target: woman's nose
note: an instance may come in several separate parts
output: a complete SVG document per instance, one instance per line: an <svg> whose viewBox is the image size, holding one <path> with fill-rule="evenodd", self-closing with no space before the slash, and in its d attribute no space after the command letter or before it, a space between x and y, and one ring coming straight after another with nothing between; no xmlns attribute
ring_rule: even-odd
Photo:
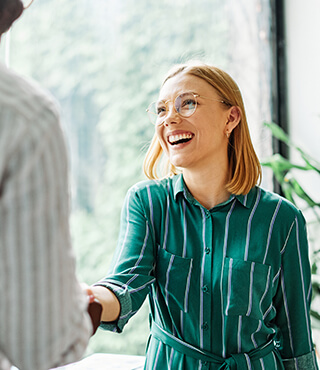
<svg viewBox="0 0 320 370"><path fill-rule="evenodd" d="M180 122L181 118L179 114L176 110L173 105L168 109L168 112L166 116L164 121L164 125L167 126L170 124L176 124Z"/></svg>

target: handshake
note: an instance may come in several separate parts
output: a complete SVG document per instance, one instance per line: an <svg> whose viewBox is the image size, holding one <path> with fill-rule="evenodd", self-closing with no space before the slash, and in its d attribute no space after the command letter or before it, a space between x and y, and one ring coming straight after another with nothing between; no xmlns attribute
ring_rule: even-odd
<svg viewBox="0 0 320 370"><path fill-rule="evenodd" d="M102 309L102 305L94 295L91 289L88 285L82 283L82 287L85 293L87 294L88 298L88 313L91 319L92 324L93 328L93 332L92 335L94 335L99 326L101 321Z"/></svg>

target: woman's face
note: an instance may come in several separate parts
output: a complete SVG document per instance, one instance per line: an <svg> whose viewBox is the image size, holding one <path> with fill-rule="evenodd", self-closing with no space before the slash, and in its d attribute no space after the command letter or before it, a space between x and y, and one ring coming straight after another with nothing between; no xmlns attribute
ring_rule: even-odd
<svg viewBox="0 0 320 370"><path fill-rule="evenodd" d="M166 81L160 92L159 101L167 101L169 111L164 123L156 127L156 133L162 148L173 165L185 169L198 169L211 165L217 161L227 161L227 153L228 141L226 134L228 119L231 108L228 109L224 104L218 101L207 99L208 98L221 100L216 90L208 83L204 79L189 75L179 74L174 77ZM201 96L196 98L198 103L196 110L192 116L188 117L182 117L177 113L173 107L173 103L176 97L185 92L191 92ZM201 98L202 95L207 98Z"/></svg>

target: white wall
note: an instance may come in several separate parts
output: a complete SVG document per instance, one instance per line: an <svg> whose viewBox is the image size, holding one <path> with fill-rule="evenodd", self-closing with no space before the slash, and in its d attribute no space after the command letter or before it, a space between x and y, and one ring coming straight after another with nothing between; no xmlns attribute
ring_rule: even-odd
<svg viewBox="0 0 320 370"><path fill-rule="evenodd" d="M287 0L285 5L286 9L286 29L287 49L288 85L289 119L290 134L294 142L302 147L311 155L315 157L320 161L320 0ZM320 202L320 176L314 176L304 175L299 178L302 183L312 194Z"/></svg>
<svg viewBox="0 0 320 370"><path fill-rule="evenodd" d="M288 84L289 122L290 132L292 140L320 162L320 0L286 0L286 24ZM296 172L303 187L312 195L314 199L320 202L320 176L318 175ZM314 243L317 249L319 246L319 242L320 232L319 227L309 227L309 236ZM320 346L320 331L319 324L313 323L313 339L319 352ZM320 297L312 301L312 308L319 311ZM312 214L304 213L308 220L313 219ZM293 155L292 158L298 160L297 156ZM320 358L318 358L319 364L320 367Z"/></svg>

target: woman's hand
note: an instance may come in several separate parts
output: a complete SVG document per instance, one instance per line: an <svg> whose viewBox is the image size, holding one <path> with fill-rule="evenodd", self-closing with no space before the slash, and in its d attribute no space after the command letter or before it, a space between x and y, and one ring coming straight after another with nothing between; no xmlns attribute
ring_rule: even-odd
<svg viewBox="0 0 320 370"><path fill-rule="evenodd" d="M118 299L114 293L109 289L104 286L92 286L87 289L89 300L92 294L95 300L102 304L102 310L101 321L108 322L112 322L117 320L120 314L120 303Z"/></svg>
<svg viewBox="0 0 320 370"><path fill-rule="evenodd" d="M114 293L109 289L103 286L89 286L86 284L82 284L82 288L85 292L87 294L89 303L97 302L101 304L102 308L101 321L108 322L112 322L117 320L120 314L120 303L118 299Z"/></svg>

